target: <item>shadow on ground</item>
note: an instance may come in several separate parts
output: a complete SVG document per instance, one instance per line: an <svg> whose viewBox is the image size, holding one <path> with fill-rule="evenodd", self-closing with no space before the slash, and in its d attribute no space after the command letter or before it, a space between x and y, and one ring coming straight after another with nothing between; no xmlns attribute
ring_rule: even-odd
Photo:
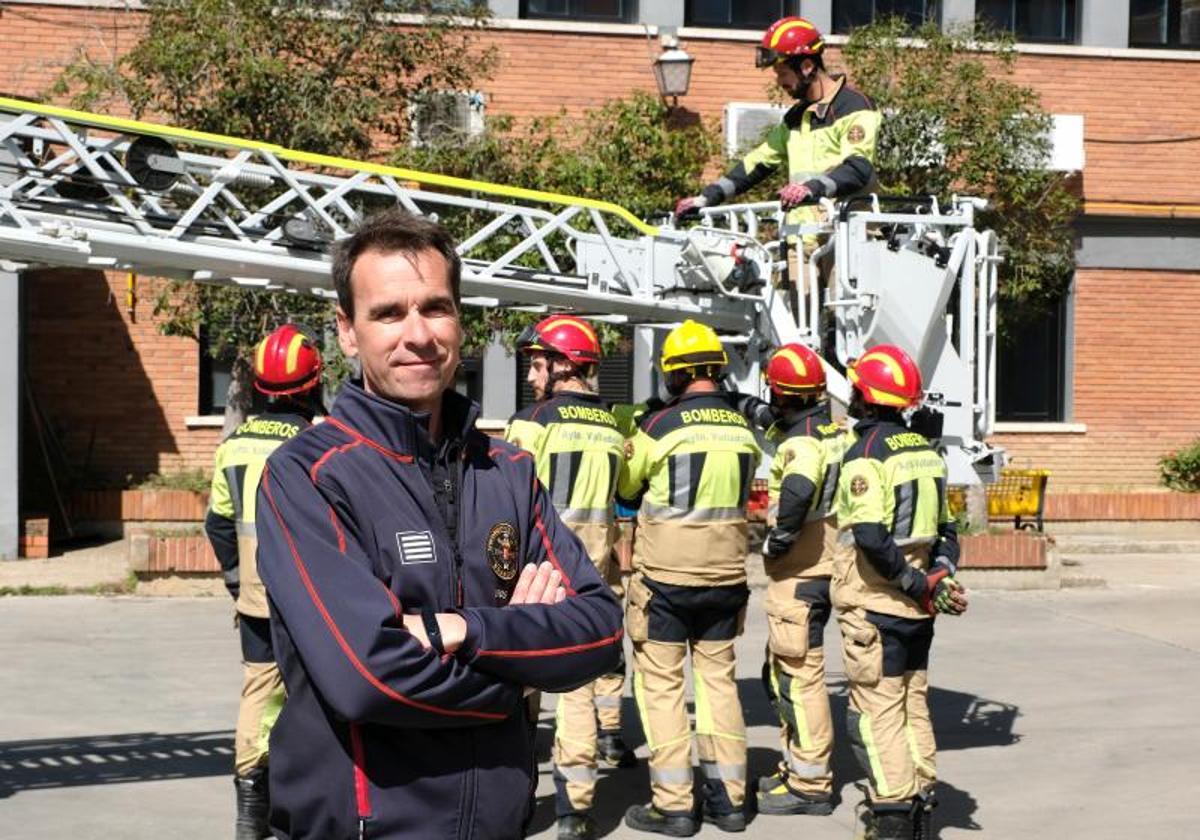
<svg viewBox="0 0 1200 840"><path fill-rule="evenodd" d="M0 799L19 792L29 790L228 775L233 771L233 732L221 731L164 734L145 733L4 742L0 744Z"/></svg>
<svg viewBox="0 0 1200 840"><path fill-rule="evenodd" d="M940 751L1009 746L1021 740L1013 728L1020 711L1015 705L933 686L928 700ZM601 770L596 790L593 814L599 837L616 831L628 806L649 802L649 778L646 760L640 760L637 768ZM843 675L832 675L829 683L835 740L832 760L835 804L844 801L855 807L864 797L854 785L865 783L865 776L851 750L845 734L848 687ZM947 827L981 832L982 826L975 821L977 802L969 792L939 780L936 793L938 805L934 815L934 836ZM777 726L778 720L759 679L745 678L738 680L739 696L748 728ZM754 781L775 771L779 758L779 750L752 745L748 748L747 765L748 788L752 788ZM625 696L622 707L625 740L631 748L643 747L645 740L634 699ZM551 759L553 736L553 713L544 713L537 731L537 754L543 765ZM530 834L544 831L555 823L554 795L539 796Z"/></svg>

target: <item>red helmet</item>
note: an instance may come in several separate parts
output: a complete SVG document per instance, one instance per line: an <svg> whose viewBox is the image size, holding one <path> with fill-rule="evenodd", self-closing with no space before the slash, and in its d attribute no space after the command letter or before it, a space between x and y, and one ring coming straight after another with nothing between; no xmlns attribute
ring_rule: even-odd
<svg viewBox="0 0 1200 840"><path fill-rule="evenodd" d="M825 371L819 356L805 345L798 343L790 343L782 346L773 353L763 372L763 376L768 382L773 393L779 396L797 395L802 396L814 395L824 393L826 386Z"/></svg>
<svg viewBox="0 0 1200 840"><path fill-rule="evenodd" d="M905 351L893 345L878 345L869 349L849 366L847 373L850 380L868 403L899 408L907 408L917 405L923 396L921 374L916 364Z"/></svg>
<svg viewBox="0 0 1200 840"><path fill-rule="evenodd" d="M523 331L517 341L520 352L552 352L560 354L575 364L597 364L601 359L601 347L595 331L587 321L571 315L552 315Z"/></svg>
<svg viewBox="0 0 1200 840"><path fill-rule="evenodd" d="M809 21L802 17L792 16L779 19L764 33L761 43L756 52L756 67L761 68L771 67L792 57L801 56L818 56L822 54L825 45L820 31Z"/></svg>
<svg viewBox="0 0 1200 840"><path fill-rule="evenodd" d="M318 384L322 368L322 362L320 352L312 336L303 328L293 324L285 324L274 331L256 345L254 356L255 388L271 396L281 396L306 391Z"/></svg>

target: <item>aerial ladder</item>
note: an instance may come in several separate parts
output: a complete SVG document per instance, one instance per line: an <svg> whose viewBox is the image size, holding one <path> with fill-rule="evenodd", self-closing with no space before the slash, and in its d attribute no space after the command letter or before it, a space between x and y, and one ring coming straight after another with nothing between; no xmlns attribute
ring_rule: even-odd
<svg viewBox="0 0 1200 840"><path fill-rule="evenodd" d="M450 224L459 236L464 304L543 311L564 310L615 323L665 329L690 318L712 325L732 349L734 382L744 391L759 392L758 366L778 344L797 340L821 350L823 323L833 320L837 348L827 370L831 395L845 403L850 389L840 370L871 344L893 343L909 351L921 367L936 438L949 463L951 484L976 484L993 476L1004 455L986 442L994 424L997 242L993 232L975 230L979 200L955 198L944 208L933 199L857 198L826 206L825 223L788 228L775 202L706 208L697 226L652 225L611 203L285 149L279 146L0 97L0 260L7 271L36 266L93 268L334 298L328 247L372 211L396 205ZM808 294L794 301L770 280L784 264L787 239L817 233L823 243L802 265L810 278ZM836 275L825 294L817 281L817 262L832 253Z"/></svg>

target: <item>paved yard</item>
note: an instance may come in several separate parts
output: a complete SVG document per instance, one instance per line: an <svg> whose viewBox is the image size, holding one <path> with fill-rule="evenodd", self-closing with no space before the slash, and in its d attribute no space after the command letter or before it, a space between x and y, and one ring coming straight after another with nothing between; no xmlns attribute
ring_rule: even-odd
<svg viewBox="0 0 1200 840"><path fill-rule="evenodd" d="M932 706L939 740L942 806L936 814L940 838L1101 837L1192 837L1200 819L1195 753L1200 727L1200 556L1128 557L1084 558L1083 572L1109 582L1106 587L1053 591L976 593L969 617L939 622L934 652ZM0 838L213 839L231 834L233 799L229 773L239 673L238 651L226 600L66 596L0 598ZM740 645L739 675L750 735L751 775L769 771L777 748L774 721L757 682L766 625L755 609ZM853 834L857 771L847 749L840 744L834 759L841 803L831 818L756 818L746 837L850 838ZM635 837L618 823L625 806L648 797L645 767L604 774L597 791L601 832L612 838ZM540 743L543 761L535 837L553 837L552 789L548 762L552 698L547 698ZM836 653L829 666L838 732L845 712L843 675ZM626 702L630 741L645 750L631 702ZM712 826L699 836L722 836ZM828 647L836 652L832 627Z"/></svg>

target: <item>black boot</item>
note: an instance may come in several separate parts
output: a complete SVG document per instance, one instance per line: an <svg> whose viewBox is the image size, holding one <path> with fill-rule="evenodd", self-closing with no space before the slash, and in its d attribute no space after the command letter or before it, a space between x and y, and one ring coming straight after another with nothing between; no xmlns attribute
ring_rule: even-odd
<svg viewBox="0 0 1200 840"><path fill-rule="evenodd" d="M914 799L915 812L914 819L914 831L913 836L914 840L934 840L934 835L932 827L932 812L938 804L932 788L928 788L921 791Z"/></svg>
<svg viewBox="0 0 1200 840"><path fill-rule="evenodd" d="M589 815L580 813L561 815L557 820L557 840L593 840L595 833L594 823Z"/></svg>
<svg viewBox="0 0 1200 840"><path fill-rule="evenodd" d="M830 798L813 796L794 791L788 786L781 771L769 776L761 777L758 783L756 797L757 811L762 814L775 815L828 815L832 813L833 806Z"/></svg>
<svg viewBox="0 0 1200 840"><path fill-rule="evenodd" d="M635 754L624 742L620 731L612 730L603 730L598 733L597 750L599 761L606 766L624 769L637 766L637 760Z"/></svg>
<svg viewBox="0 0 1200 840"><path fill-rule="evenodd" d="M624 819L626 825L635 830L680 837L689 837L697 833L698 827L696 820L690 813L678 814L668 814L661 812L652 805L632 805L626 812Z"/></svg>
<svg viewBox="0 0 1200 840"><path fill-rule="evenodd" d="M737 808L733 805L723 782L715 779L706 779L702 784L702 793L703 797L702 816L703 822L710 823L727 832L745 832L746 824L745 813L741 808Z"/></svg>
<svg viewBox="0 0 1200 840"><path fill-rule="evenodd" d="M873 803L872 808L872 833L868 835L873 840L914 840L914 808L911 802L899 803Z"/></svg>
<svg viewBox="0 0 1200 840"><path fill-rule="evenodd" d="M234 780L236 795L236 807L235 840L261 840L269 835L268 823L269 805L268 772L266 767L253 770L244 776L236 776Z"/></svg>

